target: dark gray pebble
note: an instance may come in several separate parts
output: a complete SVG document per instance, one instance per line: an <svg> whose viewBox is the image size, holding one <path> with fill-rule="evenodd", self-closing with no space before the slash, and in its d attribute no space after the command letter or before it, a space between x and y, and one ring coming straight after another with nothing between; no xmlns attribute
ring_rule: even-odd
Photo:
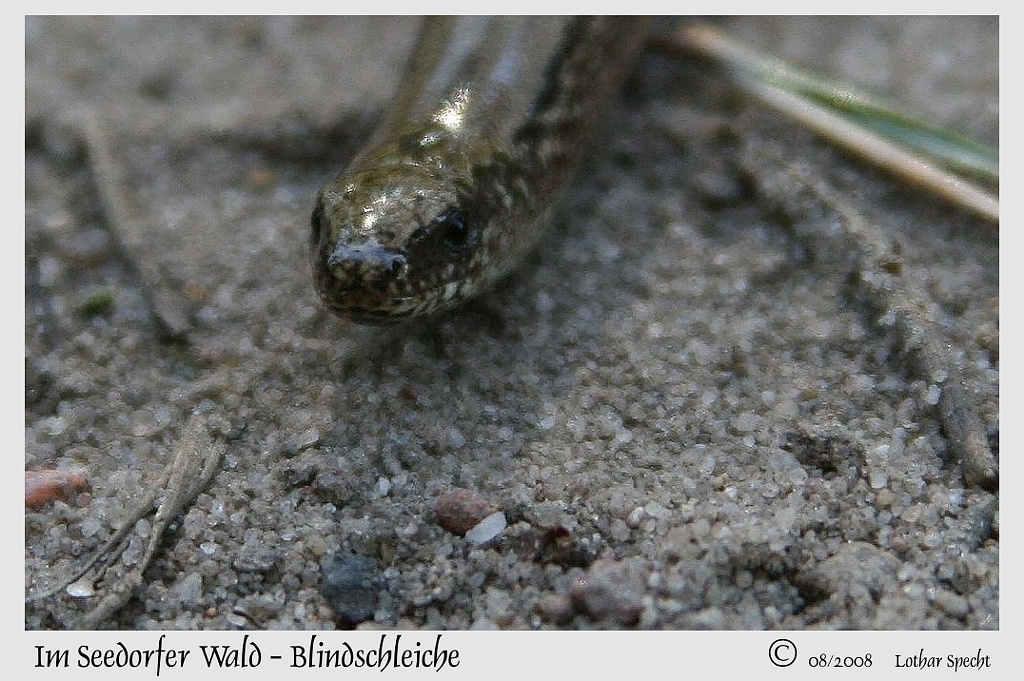
<svg viewBox="0 0 1024 681"><path fill-rule="evenodd" d="M351 628L364 621L372 619L376 610L378 601L378 592L382 586L377 563L371 558L356 554L345 553L328 555L321 563L321 591L332 607L339 618L342 626Z"/></svg>

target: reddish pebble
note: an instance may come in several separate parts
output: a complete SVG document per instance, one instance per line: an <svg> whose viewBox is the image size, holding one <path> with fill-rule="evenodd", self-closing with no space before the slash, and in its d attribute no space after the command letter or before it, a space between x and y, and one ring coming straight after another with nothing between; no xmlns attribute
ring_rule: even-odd
<svg viewBox="0 0 1024 681"><path fill-rule="evenodd" d="M486 517L495 512L497 508L478 493L465 489L456 489L440 496L437 501L436 513L439 524L450 532L461 536L474 527Z"/></svg>
<svg viewBox="0 0 1024 681"><path fill-rule="evenodd" d="M40 470L40 471L25 471L25 504L27 508L35 508L55 499L69 500L75 493L90 488L85 474L81 471L73 470Z"/></svg>

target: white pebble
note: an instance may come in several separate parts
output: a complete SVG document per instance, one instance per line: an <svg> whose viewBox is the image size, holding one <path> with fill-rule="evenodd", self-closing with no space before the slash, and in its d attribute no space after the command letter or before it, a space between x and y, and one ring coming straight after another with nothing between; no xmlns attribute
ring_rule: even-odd
<svg viewBox="0 0 1024 681"><path fill-rule="evenodd" d="M465 538L471 543L475 545L482 545L496 538L503 532L507 525L506 517L503 512L497 511L487 516L465 534Z"/></svg>
<svg viewBox="0 0 1024 681"><path fill-rule="evenodd" d="M70 584L66 588L66 592L70 597L77 598L84 598L93 596L95 592L92 582L88 578L84 577Z"/></svg>

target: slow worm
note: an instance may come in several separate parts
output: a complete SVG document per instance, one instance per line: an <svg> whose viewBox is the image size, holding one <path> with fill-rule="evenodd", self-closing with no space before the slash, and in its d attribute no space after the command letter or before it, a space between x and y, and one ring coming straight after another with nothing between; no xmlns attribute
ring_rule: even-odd
<svg viewBox="0 0 1024 681"><path fill-rule="evenodd" d="M405 78L381 126L343 174L319 191L311 221L311 250L314 281L320 298L336 314L362 322L387 323L452 308L505 275L539 241L556 197L568 181L605 102L618 90L642 44L647 22L634 18L582 17L427 18L412 56Z"/></svg>

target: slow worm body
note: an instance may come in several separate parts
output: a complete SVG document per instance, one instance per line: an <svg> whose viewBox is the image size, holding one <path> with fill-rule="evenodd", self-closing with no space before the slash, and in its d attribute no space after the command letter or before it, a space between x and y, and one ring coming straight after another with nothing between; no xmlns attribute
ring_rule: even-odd
<svg viewBox="0 0 1024 681"><path fill-rule="evenodd" d="M600 17L428 18L410 60L409 71L381 126L346 171L319 192L312 217L312 265L317 294L334 313L362 322L386 323L454 307L504 275L536 244L544 230L553 200L567 183L606 100L618 90L641 44L646 26L644 20Z"/></svg>

